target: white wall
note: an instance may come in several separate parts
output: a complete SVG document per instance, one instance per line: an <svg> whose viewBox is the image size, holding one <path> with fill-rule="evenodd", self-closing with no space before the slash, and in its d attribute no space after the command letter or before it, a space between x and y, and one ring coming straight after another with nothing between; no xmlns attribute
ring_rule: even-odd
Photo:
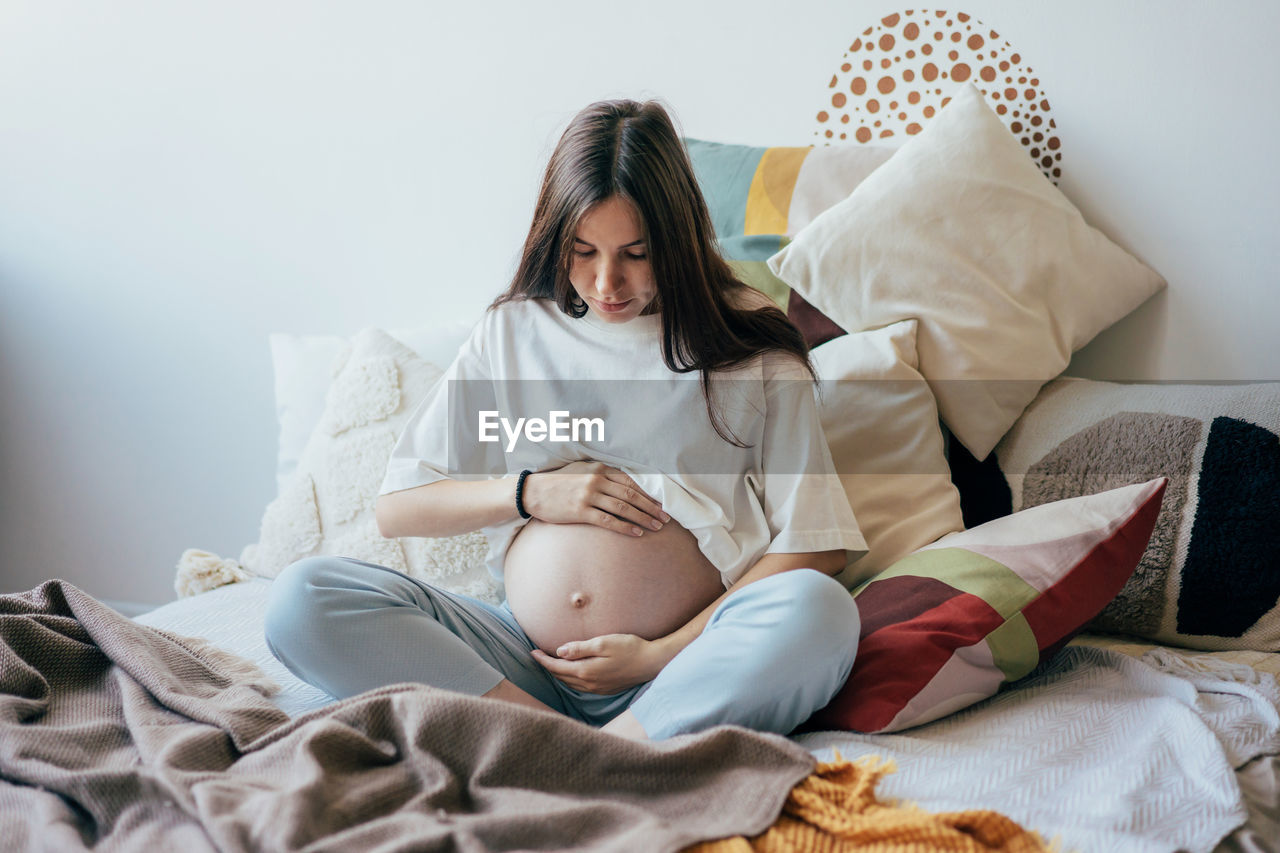
<svg viewBox="0 0 1280 853"><path fill-rule="evenodd" d="M603 97L662 97L690 136L763 145L810 144L828 81L852 38L904 4L842 0L705 4L668 0L637 4L507 1L482 3L114 0L4 0L0 10L0 592L27 589L50 577L65 577L101 598L158 603L172 598L173 567L183 548L201 547L232 557L256 537L261 510L274 495L275 427L267 333L276 331L352 334L365 325L400 327L420 320L472 318L507 282L528 221L541 166L565 121L584 104ZM1006 37L1038 69L1063 138L1063 189L1096 225L1165 274L1171 287L1080 353L1071 371L1104 378L1279 378L1280 350L1271 342L1280 316L1279 179L1274 151L1280 120L1270 105L1279 77L1280 4L1256 0L1211 5L1193 0L1077 0L1074 4L978 0L959 7Z"/></svg>

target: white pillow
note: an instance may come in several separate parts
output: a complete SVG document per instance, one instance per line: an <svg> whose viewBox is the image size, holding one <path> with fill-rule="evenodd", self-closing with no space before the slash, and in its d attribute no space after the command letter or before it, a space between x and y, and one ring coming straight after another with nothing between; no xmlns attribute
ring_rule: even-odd
<svg viewBox="0 0 1280 853"><path fill-rule="evenodd" d="M416 353L378 329L366 329L356 336L336 364L322 412L293 473L262 516L259 542L245 547L239 563L253 574L272 578L293 561L317 554L347 556L391 567L446 589L498 603L497 586L486 570L487 539L480 531L451 537L384 539L377 528L373 509L391 452L408 417L444 371L418 357Z"/></svg>
<svg viewBox="0 0 1280 853"><path fill-rule="evenodd" d="M324 410L324 395L333 376L333 364L347 345L346 340L338 336L273 333L269 337L273 368L276 411L278 427L277 492L283 491L296 467L309 437Z"/></svg>
<svg viewBox="0 0 1280 853"><path fill-rule="evenodd" d="M928 126L868 177L846 199L818 216L767 262L770 269L839 326L850 332L875 328L912 317L920 320L918 339L920 370L933 388L942 419L975 457L983 460L1044 384L1064 370L1072 353L1166 285L1162 278L1085 222L1080 213L1043 174L972 84L964 85Z"/></svg>
<svg viewBox="0 0 1280 853"><path fill-rule="evenodd" d="M810 351L820 382L819 412L834 464L869 550L838 577L850 588L914 551L964 527L958 491L951 483L937 411L931 389L916 368L916 320L908 320L877 330L845 335L822 344Z"/></svg>
<svg viewBox="0 0 1280 853"><path fill-rule="evenodd" d="M347 339L337 335L307 335L275 333L269 336L272 357L278 430L277 489L283 491L297 465L306 444L324 409L325 394L334 375L334 364L349 346ZM469 335L474 323L455 321L410 329L392 330L387 333L413 350L426 361L444 368L451 364L459 348Z"/></svg>

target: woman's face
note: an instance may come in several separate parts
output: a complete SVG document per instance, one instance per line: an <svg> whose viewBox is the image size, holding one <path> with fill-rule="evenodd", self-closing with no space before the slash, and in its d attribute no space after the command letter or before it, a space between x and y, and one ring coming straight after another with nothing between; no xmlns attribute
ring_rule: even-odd
<svg viewBox="0 0 1280 853"><path fill-rule="evenodd" d="M596 204L583 215L575 232L569 276L572 287L593 313L607 323L624 323L644 313L652 313L649 309L657 294L639 213L630 201L618 196L612 196Z"/></svg>

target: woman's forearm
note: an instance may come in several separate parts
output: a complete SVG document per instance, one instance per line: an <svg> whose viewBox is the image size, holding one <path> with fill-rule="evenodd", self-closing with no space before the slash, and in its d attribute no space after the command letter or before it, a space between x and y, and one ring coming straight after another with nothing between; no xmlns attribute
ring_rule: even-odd
<svg viewBox="0 0 1280 853"><path fill-rule="evenodd" d="M386 538L411 537L446 537L469 532L516 518L515 495L516 477L477 481L444 480L379 496L376 503L375 516L380 533Z"/></svg>
<svg viewBox="0 0 1280 853"><path fill-rule="evenodd" d="M845 550L839 549L823 552L801 553L778 553L766 554L732 585L684 625L657 641L663 648L667 663L700 635L716 609L732 592L751 583L781 572L803 567L811 567L830 575L835 575L844 568Z"/></svg>

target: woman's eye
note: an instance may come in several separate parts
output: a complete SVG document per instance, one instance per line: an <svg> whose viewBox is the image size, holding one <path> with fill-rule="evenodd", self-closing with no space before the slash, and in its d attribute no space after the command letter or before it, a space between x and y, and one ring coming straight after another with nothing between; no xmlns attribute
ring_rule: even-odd
<svg viewBox="0 0 1280 853"><path fill-rule="evenodd" d="M595 250L574 250L573 253L575 256L584 258L589 257L595 254ZM647 254L639 254L625 253L625 255L628 259L635 260L643 260L647 258Z"/></svg>

